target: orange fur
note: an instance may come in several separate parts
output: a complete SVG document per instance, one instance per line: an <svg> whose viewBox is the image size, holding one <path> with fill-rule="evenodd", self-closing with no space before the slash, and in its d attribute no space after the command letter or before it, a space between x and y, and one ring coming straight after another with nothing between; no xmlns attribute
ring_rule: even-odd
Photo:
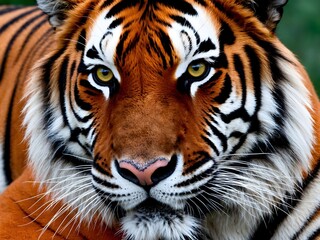
<svg viewBox="0 0 320 240"><path fill-rule="evenodd" d="M44 190L41 191L38 183L34 182L32 171L30 169L26 169L20 177L12 184L5 191L0 197L0 210L1 214L0 223L0 239L21 240L50 239L63 240L67 239L78 240L114 240L121 239L121 236L116 229L108 229L100 225L99 223L88 228L86 224L82 224L72 221L73 216L72 212L67 212L59 217L47 228L43 231L44 227L54 216L60 209L61 205L57 204L49 211L45 209L50 205L50 201L44 194ZM70 231L75 226L77 227L77 231Z"/></svg>

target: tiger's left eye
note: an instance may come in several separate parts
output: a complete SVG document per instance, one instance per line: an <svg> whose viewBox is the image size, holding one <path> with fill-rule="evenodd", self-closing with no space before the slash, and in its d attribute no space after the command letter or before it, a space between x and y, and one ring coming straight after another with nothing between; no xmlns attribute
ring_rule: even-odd
<svg viewBox="0 0 320 240"><path fill-rule="evenodd" d="M95 69L93 73L93 78L96 83L100 85L108 85L108 83L114 79L114 75L112 71L109 68L101 66Z"/></svg>
<svg viewBox="0 0 320 240"><path fill-rule="evenodd" d="M209 67L207 63L203 61L195 61L197 62L193 62L188 66L187 71L190 76L194 78L200 78L202 79L206 77L209 72Z"/></svg>

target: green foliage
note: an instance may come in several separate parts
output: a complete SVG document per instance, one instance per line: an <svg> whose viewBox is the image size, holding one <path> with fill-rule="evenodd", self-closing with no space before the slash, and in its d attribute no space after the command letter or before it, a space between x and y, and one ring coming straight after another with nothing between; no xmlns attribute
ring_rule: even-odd
<svg viewBox="0 0 320 240"><path fill-rule="evenodd" d="M288 4L285 9L283 18L280 24L277 32L279 37L286 46L297 55L298 58L306 68L320 96L320 20L319 16L320 4L320 0L310 0L306 1L296 0L289 0Z"/></svg>
<svg viewBox="0 0 320 240"><path fill-rule="evenodd" d="M286 46L297 55L299 59L306 68L320 95L320 19L319 15L320 5L320 0L310 0L306 1L298 0L289 0L289 2L285 9L283 18L278 28L277 33L279 37ZM35 4L35 0L0 0L0 4L9 4L30 5Z"/></svg>
<svg viewBox="0 0 320 240"><path fill-rule="evenodd" d="M20 5L34 5L36 1L34 0L0 0L0 4L5 4Z"/></svg>

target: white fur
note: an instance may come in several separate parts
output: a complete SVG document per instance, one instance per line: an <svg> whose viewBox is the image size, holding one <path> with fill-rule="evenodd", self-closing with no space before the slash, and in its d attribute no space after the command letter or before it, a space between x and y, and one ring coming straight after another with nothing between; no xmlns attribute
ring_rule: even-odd
<svg viewBox="0 0 320 240"><path fill-rule="evenodd" d="M127 216L123 219L122 224L122 228L125 234L125 239L148 240L156 240L160 239L173 240L180 240L182 236L188 236L190 240L198 240L195 235L199 226L199 221L191 216L185 215L182 220L176 218L169 224L165 219L156 216L152 221L147 221L137 222L137 216L130 211Z"/></svg>

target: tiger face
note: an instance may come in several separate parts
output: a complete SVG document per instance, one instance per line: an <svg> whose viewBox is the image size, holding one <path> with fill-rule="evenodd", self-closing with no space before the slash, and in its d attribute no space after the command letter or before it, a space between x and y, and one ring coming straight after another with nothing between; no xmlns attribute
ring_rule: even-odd
<svg viewBox="0 0 320 240"><path fill-rule="evenodd" d="M56 45L38 64L29 83L25 122L30 142L30 159L38 179L44 183L56 201L62 201L74 210L80 221L90 222L93 218L110 226L119 224L126 239L189 239L222 238L241 232L243 238L249 237L265 216L271 216L281 202L293 195L296 187L303 179L310 166L313 140L313 126L309 93L304 84L302 68L292 55L275 37L274 29L284 3L268 1L273 10L258 16L263 5L257 0L257 12L253 12L252 1L227 0L201 1L89 1L51 1L38 1L41 8L49 14L51 23L56 29Z"/></svg>

